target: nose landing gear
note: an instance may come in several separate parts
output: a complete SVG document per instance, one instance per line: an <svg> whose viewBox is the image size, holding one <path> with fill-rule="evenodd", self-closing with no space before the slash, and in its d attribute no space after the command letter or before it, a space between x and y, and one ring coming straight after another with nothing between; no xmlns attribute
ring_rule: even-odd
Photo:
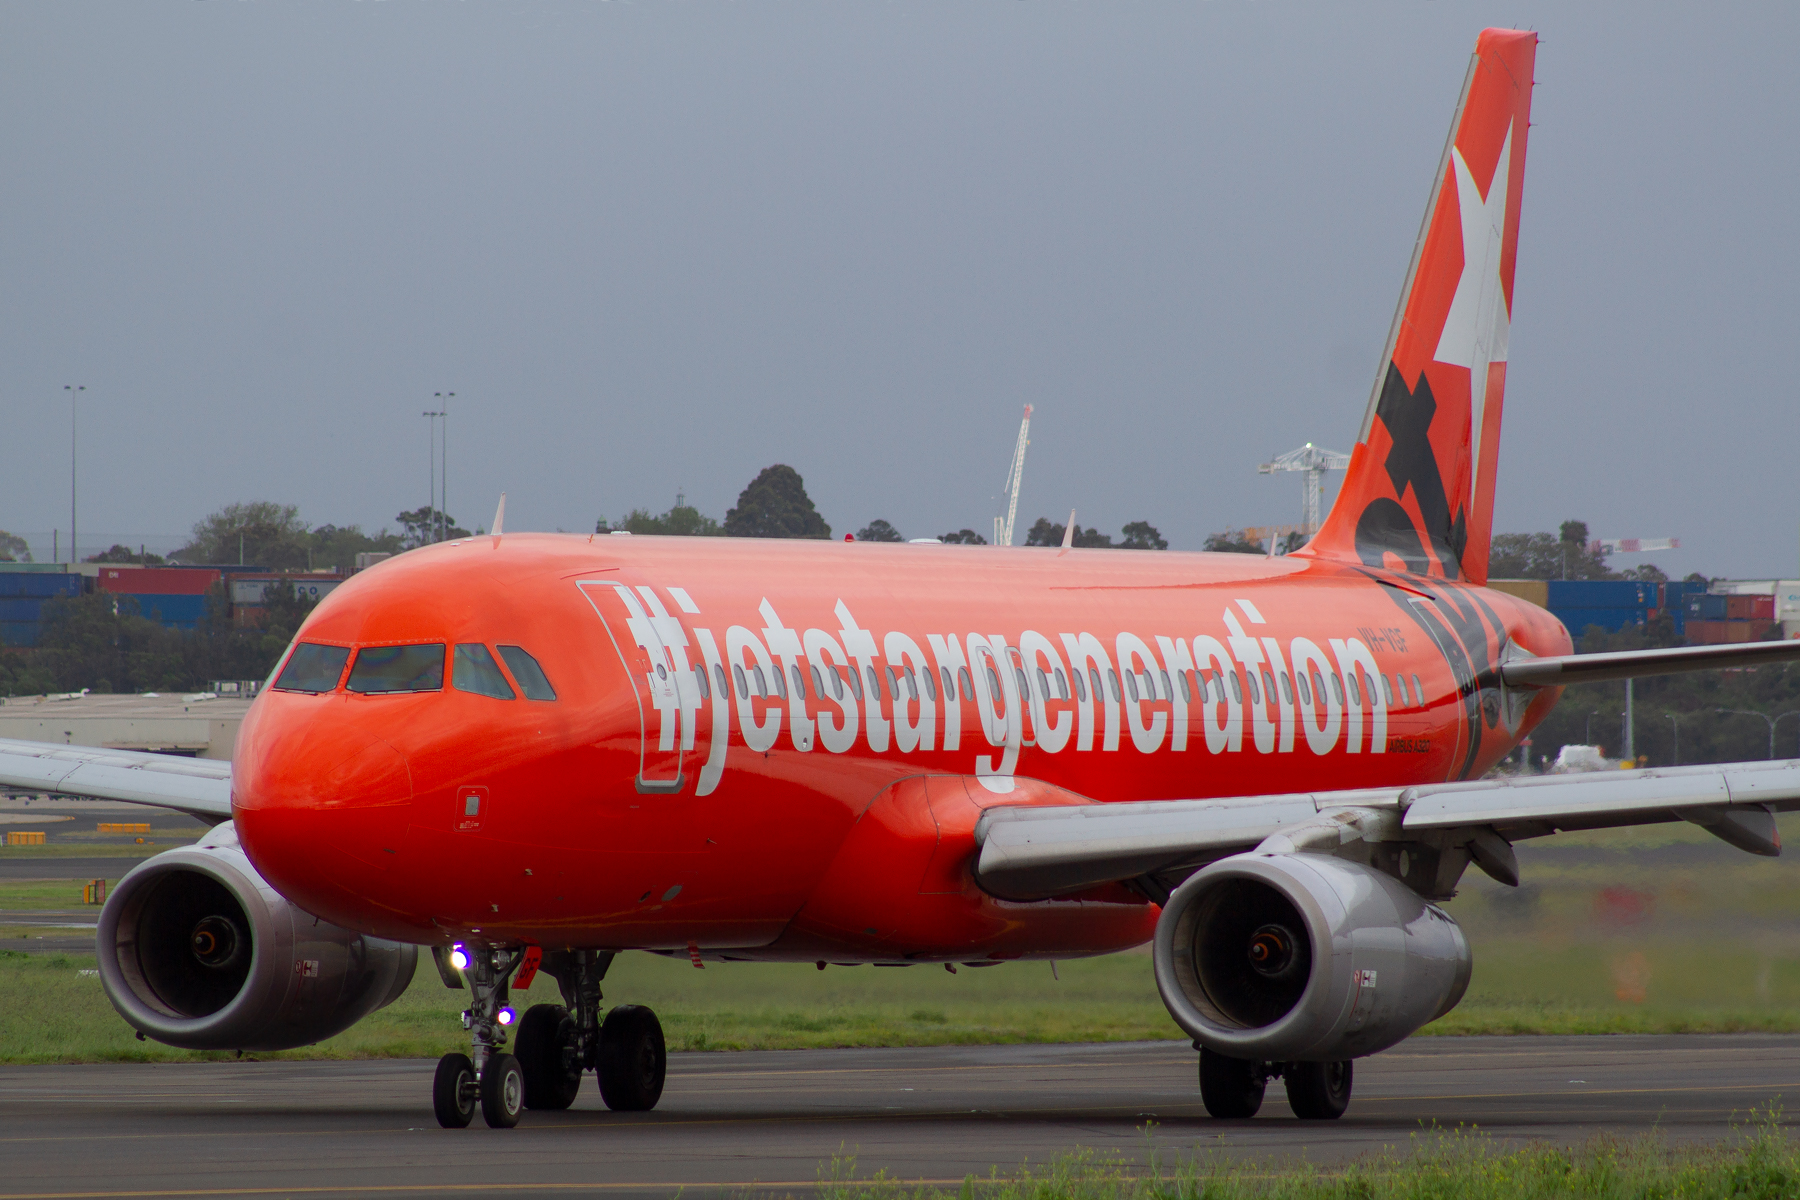
<svg viewBox="0 0 1800 1200"><path fill-rule="evenodd" d="M467 1127L478 1105L491 1128L516 1126L522 1109L557 1110L568 1108L578 1095L583 1071L595 1070L607 1107L620 1111L649 1111L659 1101L666 1075L666 1048L659 1020L648 1007L621 1004L602 1018L600 985L615 955L611 951L569 950L543 953L540 969L557 980L564 1005L534 1004L518 1023L516 1056L502 1052L512 1011L506 1007L509 981L525 956L523 951L468 945L444 960L460 970L474 996L463 1020L471 1035L472 1055L448 1054L439 1062L433 1088L434 1111L443 1128Z"/></svg>

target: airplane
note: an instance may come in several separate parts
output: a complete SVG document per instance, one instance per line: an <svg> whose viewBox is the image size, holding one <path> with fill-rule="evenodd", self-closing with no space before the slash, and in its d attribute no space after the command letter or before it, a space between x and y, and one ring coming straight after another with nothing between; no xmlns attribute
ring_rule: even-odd
<svg viewBox="0 0 1800 1200"><path fill-rule="evenodd" d="M1149 942L1160 997L1197 1049L1200 1099L1215 1118L1252 1117L1277 1078L1298 1118L1335 1119L1348 1108L1355 1060L1392 1046L1458 1004L1471 976L1469 942L1442 905L1471 865L1509 886L1520 881L1514 842L1564 831L1685 819L1752 853L1779 853L1775 813L1800 807L1800 760L1522 778L1485 777L1552 709L1565 683L1796 660L1800 642L1578 655L1556 617L1486 585L1536 34L1489 28L1478 39L1350 466L1329 518L1306 546L1286 556L502 532L423 547L359 573L316 606L246 714L230 764L27 742L0 742L0 783L15 788L162 805L213 823L199 843L149 858L121 879L98 920L98 967L108 998L139 1034L178 1047L275 1051L331 1037L404 992L426 947L444 986L468 990L470 1052L443 1056L431 1092L441 1125L513 1127L524 1109L568 1108L590 1070L611 1109L652 1109L664 1088L666 1044L650 1008L603 1005L602 982L617 953L636 949L694 961L980 965L1114 953ZM515 1013L509 996L544 971L565 1000Z"/></svg>

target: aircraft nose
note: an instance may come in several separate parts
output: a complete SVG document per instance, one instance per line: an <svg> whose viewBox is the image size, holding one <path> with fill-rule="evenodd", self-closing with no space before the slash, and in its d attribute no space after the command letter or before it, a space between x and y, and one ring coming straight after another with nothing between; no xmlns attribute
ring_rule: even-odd
<svg viewBox="0 0 1800 1200"><path fill-rule="evenodd" d="M362 914L400 854L412 812L413 788L408 760L373 728L357 700L345 697L286 696L272 693L241 729L233 766L234 811L241 843L254 865L277 890L312 913L355 928L368 923L347 918Z"/></svg>

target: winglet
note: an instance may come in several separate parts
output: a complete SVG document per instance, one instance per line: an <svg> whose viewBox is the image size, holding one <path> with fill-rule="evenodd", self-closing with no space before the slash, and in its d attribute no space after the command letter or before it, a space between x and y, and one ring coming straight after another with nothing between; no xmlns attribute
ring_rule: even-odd
<svg viewBox="0 0 1800 1200"><path fill-rule="evenodd" d="M1075 530L1075 519L1076 511L1073 507L1066 527L1061 545L1061 550L1066 551L1072 547Z"/></svg>
<svg viewBox="0 0 1800 1200"><path fill-rule="evenodd" d="M494 543L496 547L502 534L506 501L506 495L503 491L500 496L496 512L491 529L491 533L494 538Z"/></svg>

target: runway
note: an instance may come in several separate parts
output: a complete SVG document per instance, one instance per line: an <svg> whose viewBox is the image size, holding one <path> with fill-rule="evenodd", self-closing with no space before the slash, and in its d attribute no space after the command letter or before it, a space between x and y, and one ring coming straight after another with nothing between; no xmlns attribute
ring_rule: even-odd
<svg viewBox="0 0 1800 1200"><path fill-rule="evenodd" d="M674 1054L661 1106L649 1115L605 1111L591 1077L572 1111L528 1114L516 1130L441 1130L430 1115L430 1061L43 1066L0 1068L0 1153L7 1165L0 1200L34 1197L434 1194L465 1190L495 1196L553 1193L662 1196L681 1188L710 1195L808 1190L834 1154L855 1154L857 1171L956 1184L966 1175L1042 1162L1079 1145L1143 1161L1153 1143L1167 1155L1195 1150L1332 1163L1407 1143L1421 1128L1476 1125L1500 1138L1578 1141L1603 1131L1631 1134L1659 1128L1675 1140L1718 1140L1753 1106L1800 1094L1800 1036L1723 1035L1670 1037L1418 1038L1358 1064L1353 1107L1340 1122L1302 1124L1291 1117L1277 1084L1254 1121L1213 1122L1198 1101L1194 1053L1181 1043Z"/></svg>

